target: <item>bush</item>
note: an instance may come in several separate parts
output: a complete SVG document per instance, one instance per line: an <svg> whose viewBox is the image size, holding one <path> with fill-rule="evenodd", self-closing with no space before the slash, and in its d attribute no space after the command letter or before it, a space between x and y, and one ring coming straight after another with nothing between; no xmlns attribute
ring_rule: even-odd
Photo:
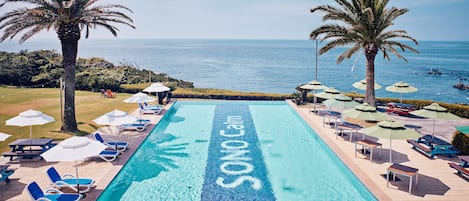
<svg viewBox="0 0 469 201"><path fill-rule="evenodd" d="M217 89L195 88L177 88L173 93L173 98L188 98L211 99L234 100L284 100L292 97L291 95L281 94L272 94L253 92L243 92L228 90Z"/></svg>
<svg viewBox="0 0 469 201"><path fill-rule="evenodd" d="M457 130L453 136L453 139L452 143L453 147L454 147L459 150L461 155L469 155L469 136L458 131Z"/></svg>

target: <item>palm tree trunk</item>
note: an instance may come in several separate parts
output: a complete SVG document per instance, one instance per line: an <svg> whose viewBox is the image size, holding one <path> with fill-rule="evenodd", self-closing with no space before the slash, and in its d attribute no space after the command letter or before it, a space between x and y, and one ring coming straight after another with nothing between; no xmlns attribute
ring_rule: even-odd
<svg viewBox="0 0 469 201"><path fill-rule="evenodd" d="M373 44L369 44L365 45L364 51L366 58L366 84L367 82L366 89L365 97L364 101L370 105L375 106L375 91L374 87L375 81L374 74L375 76L375 70L374 65L375 57L378 51L377 45Z"/></svg>
<svg viewBox="0 0 469 201"><path fill-rule="evenodd" d="M78 131L75 112L75 81L76 83L75 74L76 60L77 56L78 46L78 41L80 37L80 33L78 25L62 25L57 32L61 42L63 59L62 64L65 70L64 74L65 86L64 113L64 120L60 131L67 132L74 132Z"/></svg>

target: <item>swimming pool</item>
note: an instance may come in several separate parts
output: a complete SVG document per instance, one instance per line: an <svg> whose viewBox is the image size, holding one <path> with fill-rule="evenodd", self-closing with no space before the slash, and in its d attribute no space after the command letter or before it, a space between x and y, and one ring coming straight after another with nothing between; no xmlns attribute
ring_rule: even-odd
<svg viewBox="0 0 469 201"><path fill-rule="evenodd" d="M377 200L369 191L286 102L216 101L177 101L166 114L97 200L141 200L208 201L255 200L264 201L277 200L281 201L320 200Z"/></svg>

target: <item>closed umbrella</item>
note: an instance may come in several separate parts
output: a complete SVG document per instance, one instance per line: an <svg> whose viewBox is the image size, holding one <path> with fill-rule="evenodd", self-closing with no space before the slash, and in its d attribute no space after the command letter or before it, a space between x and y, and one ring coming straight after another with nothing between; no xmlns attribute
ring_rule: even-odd
<svg viewBox="0 0 469 201"><path fill-rule="evenodd" d="M422 108L424 109L416 110L409 113L411 114L422 117L430 118L434 120L433 123L432 137L434 137L436 120L438 119L443 120L457 120L462 119L458 116L448 112L446 108L442 107L439 104L435 103L431 103L433 104L426 106Z"/></svg>
<svg viewBox="0 0 469 201"><path fill-rule="evenodd" d="M0 132L0 141L5 141L7 138L11 136L12 135L10 135L3 133Z"/></svg>
<svg viewBox="0 0 469 201"><path fill-rule="evenodd" d="M324 101L323 104L329 107L334 108L338 108L342 110L356 107L357 106L361 104L357 102L352 100L351 98L345 95L341 94L333 98L329 99Z"/></svg>
<svg viewBox="0 0 469 201"><path fill-rule="evenodd" d="M92 140L86 137L77 137L75 136L64 140L60 142L55 146L40 155L48 162L59 161L75 161L75 168L77 183L78 185L78 168L77 161L82 160L93 156L97 156L107 147L104 144L95 140ZM79 194L79 185L77 190Z"/></svg>
<svg viewBox="0 0 469 201"><path fill-rule="evenodd" d="M6 121L6 125L19 126L23 127L24 126L30 126L30 138L32 138L32 126L35 125L41 125L54 121L54 118L50 116L43 114L42 112L30 109L30 110L25 111L20 113L19 115L12 118Z"/></svg>
<svg viewBox="0 0 469 201"><path fill-rule="evenodd" d="M364 79L358 82L353 83L352 86L358 89L362 90L366 90L366 86L367 84L366 79ZM379 90L382 86L379 84L375 82L374 84L374 88L375 90Z"/></svg>
<svg viewBox="0 0 469 201"><path fill-rule="evenodd" d="M399 93L400 95L400 101L402 104L402 93L412 93L417 91L417 88L414 87L409 85L409 84L402 81L398 81L400 82L395 83L392 85L385 88L386 91L394 92L395 93Z"/></svg>
<svg viewBox="0 0 469 201"><path fill-rule="evenodd" d="M420 137L421 137L421 135L415 131L404 127L404 124L401 123L393 120L385 120L387 121L382 121L377 124L377 125L362 129L363 130L361 131L370 136L372 136L380 138L389 139L390 145L390 149L389 153L390 157L390 161L392 164L392 140L395 139L414 139Z"/></svg>
<svg viewBox="0 0 469 201"><path fill-rule="evenodd" d="M340 95L340 92L334 88L332 87L330 87L321 92L314 94L315 96L320 98L327 99L334 98Z"/></svg>

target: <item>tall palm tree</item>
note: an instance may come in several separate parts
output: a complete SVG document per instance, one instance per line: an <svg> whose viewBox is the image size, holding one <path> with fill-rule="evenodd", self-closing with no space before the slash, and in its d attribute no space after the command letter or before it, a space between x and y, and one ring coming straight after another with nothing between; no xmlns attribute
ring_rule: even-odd
<svg viewBox="0 0 469 201"><path fill-rule="evenodd" d="M76 121L75 110L75 71L77 55L78 42L81 36L81 31L85 29L85 37L88 38L90 29L98 27L103 27L109 31L116 37L118 28L111 23L127 25L134 28L132 19L121 11L133 12L125 6L115 4L103 5L93 5L99 0L4 0L0 2L0 7L10 3L18 3L27 4L29 7L16 8L0 17L0 29L4 32L0 39L0 43L7 39L11 39L19 34L23 34L19 41L21 43L43 30L55 29L61 44L63 60L62 65L65 70L64 76L65 86L64 111L64 121L61 130L67 132L75 132L78 130Z"/></svg>
<svg viewBox="0 0 469 201"><path fill-rule="evenodd" d="M321 55L336 47L344 46L348 48L337 58L337 63L341 63L345 58L349 58L362 49L366 59L366 82L367 84L365 98L365 102L375 106L374 73L375 66L374 62L377 54L381 50L384 58L390 60L389 53L393 54L398 58L407 61L398 50L399 49L404 53L406 49L418 54L418 51L406 44L395 39L408 39L417 45L418 41L409 36L405 30L389 30L396 18L408 12L408 9L401 9L393 7L389 8L387 6L389 0L334 0L339 6L327 5L321 5L311 9L312 13L319 11L324 12L323 21L331 20L338 23L324 24L311 32L310 38L315 39L321 36L323 41L327 41L327 44L321 48L320 53Z"/></svg>

